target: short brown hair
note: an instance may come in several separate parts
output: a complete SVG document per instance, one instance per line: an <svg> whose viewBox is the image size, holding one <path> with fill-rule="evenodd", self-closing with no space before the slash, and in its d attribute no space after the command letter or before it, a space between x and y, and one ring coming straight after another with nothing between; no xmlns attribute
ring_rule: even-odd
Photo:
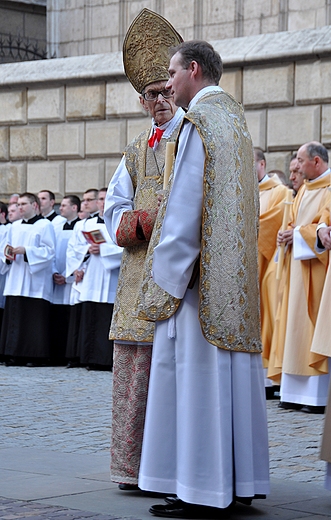
<svg viewBox="0 0 331 520"><path fill-rule="evenodd" d="M202 72L204 78L213 82L218 86L223 70L222 60L219 54L208 42L200 40L184 41L177 46L171 48L169 52L171 57L178 52L181 56L181 65L187 69L192 61L196 61L200 65Z"/></svg>

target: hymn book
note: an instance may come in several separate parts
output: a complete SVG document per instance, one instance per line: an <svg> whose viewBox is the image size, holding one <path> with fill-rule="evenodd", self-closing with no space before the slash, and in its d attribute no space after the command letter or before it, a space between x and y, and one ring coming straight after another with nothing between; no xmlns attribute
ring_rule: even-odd
<svg viewBox="0 0 331 520"><path fill-rule="evenodd" d="M88 231L82 231L83 234L86 240L89 244L101 244L106 242L106 239L105 239L103 234L102 234L101 230L97 229L96 230Z"/></svg>
<svg viewBox="0 0 331 520"><path fill-rule="evenodd" d="M16 254L13 253L13 247L11 245L7 244L5 247L4 252L5 257L9 260L12 261L14 261L16 257Z"/></svg>

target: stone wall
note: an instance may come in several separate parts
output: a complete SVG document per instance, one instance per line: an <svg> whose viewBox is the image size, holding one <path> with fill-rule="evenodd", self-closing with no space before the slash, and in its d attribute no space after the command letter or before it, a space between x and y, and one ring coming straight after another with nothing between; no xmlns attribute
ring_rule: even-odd
<svg viewBox="0 0 331 520"><path fill-rule="evenodd" d="M20 42L21 49L25 49L28 44L30 49L37 48L40 54L46 51L46 0L36 0L30 2L26 1L0 0L0 36L4 46L0 56L0 63L6 63L16 61L20 61L23 59L33 59L31 53L24 57L24 51L21 50L21 58L18 56L17 43ZM9 38L11 41L11 53L8 48Z"/></svg>
<svg viewBox="0 0 331 520"><path fill-rule="evenodd" d="M164 16L172 23L185 39L223 40L222 39L288 31L319 28L331 24L331 0L175 0L171 1L165 0L85 0L47 0L47 30L50 56L55 52L57 57L87 55L121 50L124 37L131 22L144 6Z"/></svg>
<svg viewBox="0 0 331 520"><path fill-rule="evenodd" d="M34 192L44 189L55 191L58 202L66 192L81 195L88 188L106 186L121 157L125 145L142 130L149 126L149 120L142 111L137 95L124 76L120 52L89 56L1 65L0 82L0 198L6 200L12 192L28 190ZM244 104L248 124L255 145L266 151L268 168L287 171L291 154L303 143L312 140L321 141L331 149L331 26L318 29L243 37L212 42L223 58L225 69L220 85Z"/></svg>

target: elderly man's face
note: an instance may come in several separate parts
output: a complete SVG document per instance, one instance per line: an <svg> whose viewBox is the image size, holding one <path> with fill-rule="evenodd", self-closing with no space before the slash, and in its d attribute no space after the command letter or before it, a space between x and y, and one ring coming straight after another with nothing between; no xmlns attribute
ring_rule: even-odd
<svg viewBox="0 0 331 520"><path fill-rule="evenodd" d="M140 102L143 106L149 113L154 119L157 125L159 126L169 121L173 118L177 108L172 97L165 99L160 92L154 101L148 101L142 96L140 96ZM144 93L155 92L159 92L166 90L166 81L159 81L161 82L156 82L149 85L144 89Z"/></svg>

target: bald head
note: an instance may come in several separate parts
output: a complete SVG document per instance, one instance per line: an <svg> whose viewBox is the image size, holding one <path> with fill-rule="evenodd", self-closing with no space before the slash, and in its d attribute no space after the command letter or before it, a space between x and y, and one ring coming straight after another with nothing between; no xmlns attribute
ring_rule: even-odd
<svg viewBox="0 0 331 520"><path fill-rule="evenodd" d="M299 171L305 179L309 180L313 180L317 178L325 172L328 168L328 152L326 148L320 143L316 141L312 141L307 143L306 143L300 147L297 153L297 160L299 167Z"/></svg>

